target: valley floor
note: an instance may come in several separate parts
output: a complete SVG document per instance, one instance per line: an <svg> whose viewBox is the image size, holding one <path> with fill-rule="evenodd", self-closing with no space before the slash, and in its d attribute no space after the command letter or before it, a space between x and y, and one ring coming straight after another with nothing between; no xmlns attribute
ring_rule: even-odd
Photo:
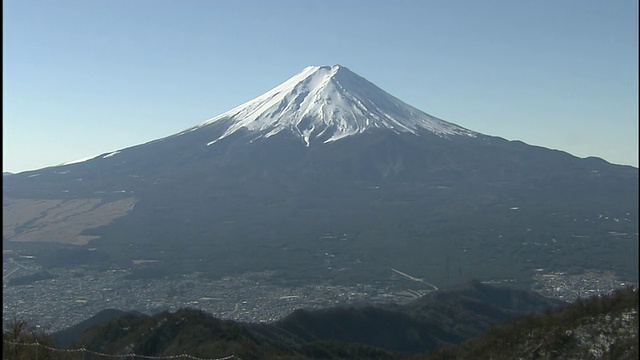
<svg viewBox="0 0 640 360"><path fill-rule="evenodd" d="M54 332L76 324L107 308L154 313L164 310L174 311L181 308L195 308L203 310L218 318L249 322L269 322L278 320L299 308L324 308L339 305L362 303L406 303L434 290L428 286L422 288L408 287L400 275L396 280L385 280L370 284L341 285L329 283L309 284L302 286L279 284L273 280L270 272L250 273L213 280L204 278L194 274L175 279L134 280L125 278L130 274L127 270L112 270L101 272L85 270L48 270L50 278L22 285L12 285L11 280L40 272L40 268L30 259L15 260L10 258L3 261L3 320L18 319L27 319L45 330ZM615 289L634 284L622 282L611 273L589 272L579 275L540 272L535 274L532 289L545 296L568 301L611 292ZM508 284L508 280L501 279L486 282Z"/></svg>

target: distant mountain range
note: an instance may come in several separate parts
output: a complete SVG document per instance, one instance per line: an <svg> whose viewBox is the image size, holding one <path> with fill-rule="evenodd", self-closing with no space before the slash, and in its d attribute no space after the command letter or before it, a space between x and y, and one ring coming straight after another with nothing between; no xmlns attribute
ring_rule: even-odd
<svg viewBox="0 0 640 360"><path fill-rule="evenodd" d="M214 278L249 271L274 270L280 282L330 281L366 283L390 277L392 267L438 286L457 283L471 279L514 279L526 285L536 269L579 272L583 269L614 270L621 278L638 281L638 168L611 164L599 158L578 158L566 153L485 135L436 118L406 104L341 65L308 68L259 97L178 134L101 155L87 160L3 177L3 248L30 252L45 268L60 266L121 267L133 269L135 277L164 276L197 272Z"/></svg>

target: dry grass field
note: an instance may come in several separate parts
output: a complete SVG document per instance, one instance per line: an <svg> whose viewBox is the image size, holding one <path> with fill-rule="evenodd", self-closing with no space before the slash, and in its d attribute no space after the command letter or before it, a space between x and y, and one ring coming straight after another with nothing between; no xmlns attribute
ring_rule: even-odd
<svg viewBox="0 0 640 360"><path fill-rule="evenodd" d="M109 224L116 219L125 215L132 209L136 201L133 197L110 202L103 202L100 198L92 199L54 200L14 199L3 199L3 238L10 241L29 242L51 242L80 245L86 244L97 236L81 235L84 229L90 229Z"/></svg>

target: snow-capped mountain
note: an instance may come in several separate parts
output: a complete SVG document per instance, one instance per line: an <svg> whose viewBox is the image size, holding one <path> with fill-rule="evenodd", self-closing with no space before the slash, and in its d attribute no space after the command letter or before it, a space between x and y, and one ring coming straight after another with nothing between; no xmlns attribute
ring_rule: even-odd
<svg viewBox="0 0 640 360"><path fill-rule="evenodd" d="M562 269L590 266L637 277L637 241L638 221L638 168L613 165L596 158L581 159L565 153L478 133L436 118L397 99L346 68L339 66L309 67L263 95L178 134L66 164L3 177L3 248L23 248L29 245L52 264L72 264L69 260L94 259L98 264L127 266L142 258L149 275L196 271L213 276L270 270L285 278L357 281L364 284L390 274L390 267L437 285L477 278L513 277L528 282L534 269ZM94 249L81 256L48 251L39 241Z"/></svg>
<svg viewBox="0 0 640 360"><path fill-rule="evenodd" d="M289 131L295 134L307 145L317 141L330 142L374 128L385 128L397 132L419 134L420 130L427 130L440 136L455 135L475 136L476 133L427 114L399 100L343 66L310 66L278 86L258 97L220 115L206 121L190 131L213 124L225 123L225 130L223 134L209 142L209 145L244 128L256 134L254 138L269 137L283 131Z"/></svg>

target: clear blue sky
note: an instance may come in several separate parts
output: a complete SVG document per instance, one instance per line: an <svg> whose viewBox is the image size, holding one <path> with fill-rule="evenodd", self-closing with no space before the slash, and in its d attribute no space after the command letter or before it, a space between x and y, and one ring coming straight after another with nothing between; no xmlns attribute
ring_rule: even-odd
<svg viewBox="0 0 640 360"><path fill-rule="evenodd" d="M253 98L293 76L308 65L343 65L400 99L432 115L479 132L564 151L580 157L597 156L614 163L638 166L638 0L594 1L586 0L494 1L366 0L312 1L291 0L165 1L159 0L57 1L3 0L3 171L17 172L49 166L128 147L177 133Z"/></svg>

